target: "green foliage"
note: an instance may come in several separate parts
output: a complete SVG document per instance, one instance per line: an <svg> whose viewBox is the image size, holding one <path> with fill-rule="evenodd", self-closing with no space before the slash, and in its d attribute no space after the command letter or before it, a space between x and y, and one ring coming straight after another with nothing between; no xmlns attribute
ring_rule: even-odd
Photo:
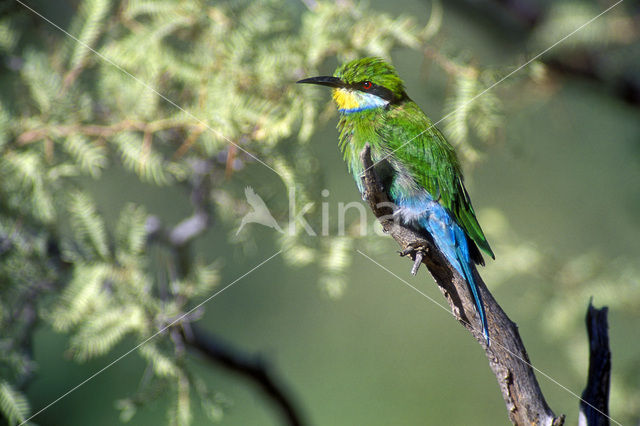
<svg viewBox="0 0 640 426"><path fill-rule="evenodd" d="M69 155L73 157L74 163L78 165L80 169L88 173L95 178L100 177L100 173L107 165L107 151L104 146L96 143L87 141L84 135L76 134L67 138L63 146Z"/></svg>
<svg viewBox="0 0 640 426"><path fill-rule="evenodd" d="M4 18L0 19L0 48L3 52L7 52L12 51L15 47L17 43L18 39L19 31L16 27L15 22L11 20L9 16L5 16Z"/></svg>
<svg viewBox="0 0 640 426"><path fill-rule="evenodd" d="M116 225L115 234L115 248L118 261L122 264L126 264L130 261L136 262L139 257L144 254L147 236L147 231L145 227L147 216L145 209L130 202L124 207Z"/></svg>
<svg viewBox="0 0 640 426"><path fill-rule="evenodd" d="M17 154L10 152L6 153L0 161L0 176L5 183L3 187L3 198L8 205L19 211L30 212L36 220L46 223L52 222L55 218L54 202L50 190L51 182L46 174L42 156L36 152L30 151Z"/></svg>
<svg viewBox="0 0 640 426"><path fill-rule="evenodd" d="M21 15L0 19L0 52L21 58L21 65L5 73L11 84L0 84L0 213L10 219L0 230L0 237L10 239L14 249L2 262L2 276L10 277L11 298L21 301L34 291L46 302L36 302L39 316L70 338L69 351L78 362L106 355L121 341L141 342L174 321L214 289L219 280L221 263L190 259L187 268L172 250L150 251L145 208L127 203L111 228L81 184L80 177L99 178L107 168L120 165L144 183L167 186L189 184L194 178L194 160L210 159L234 178L257 157L275 170L287 193L294 193L296 210L312 202L321 184L313 175L318 166L307 144L322 114L317 102L321 92L312 88L303 90L291 83L305 76L316 74L327 58L337 56L341 61L369 54L389 58L391 49L398 47L420 50L438 32L443 14L438 2L424 28L410 17L376 13L364 3L322 1L299 16L283 2L224 1L220 2L83 0L71 20L69 30L78 42L46 27L27 37ZM152 378L134 395L117 403L124 421L132 419L138 408L157 396L152 389L164 389L176 397L168 415L170 424L189 424L192 419L192 400L197 398L211 419L219 419L223 408L206 387L192 378L174 341L164 333L141 346L138 354L149 363ZM310 238L300 225L294 233L277 234L287 262L300 266L315 263L324 271L319 284L335 298L343 293L355 241L350 237ZM233 229L245 199L215 171L208 176L219 222ZM17 379L26 372L27 355L19 363L3 361ZM459 119L474 122L474 111L488 115L481 105ZM28 220L31 234L23 235L19 217ZM1 313L5 324L14 312L3 305ZM251 245L250 234L242 233L238 242ZM48 243L55 247L54 262L46 248ZM163 260L158 274L157 255Z"/></svg>
<svg viewBox="0 0 640 426"><path fill-rule="evenodd" d="M0 415L10 425L18 424L26 419L30 412L29 404L23 392L23 383L32 377L37 367L31 357L31 351L25 347L25 336L32 332L36 324L35 320L37 301L43 289L49 287L55 275L49 257L46 233L41 230L35 231L20 218L11 218L0 212L0 378Z"/></svg>
<svg viewBox="0 0 640 426"><path fill-rule="evenodd" d="M558 46L560 51L582 46L592 48L621 41L629 35L628 26L633 24L628 19L620 15L621 10L616 8L609 13L603 15L586 26L583 25L604 11L601 4L571 0L563 2L555 2L551 4L548 13L548 18L536 30L536 42L542 46L549 46L564 37L570 32L584 26L583 28Z"/></svg>
<svg viewBox="0 0 640 426"><path fill-rule="evenodd" d="M179 373L179 369L172 357L168 354L160 350L153 342L149 342L140 348L140 353L150 364L157 376L163 378L167 377L176 378Z"/></svg>
<svg viewBox="0 0 640 426"><path fill-rule="evenodd" d="M169 181L167 169L163 163L162 156L149 148L145 148L141 134L130 132L124 132L117 134L113 141L117 147L122 162L126 168L136 173L143 181L155 183L159 185L166 185Z"/></svg>
<svg viewBox="0 0 640 426"><path fill-rule="evenodd" d="M79 192L71 193L69 204L69 212L71 216L72 229L74 234L74 241L81 245L81 250L87 257L92 258L95 254L100 258L105 259L109 256L109 252L104 221L97 213L94 204L86 194Z"/></svg>
<svg viewBox="0 0 640 426"><path fill-rule="evenodd" d="M446 99L444 130L449 139L457 148L459 152L467 162L478 161L479 153L471 143L472 138L471 129L480 141L488 142L493 139L497 130L503 125L501 112L502 104L496 94L488 89L497 79L488 71L481 73L473 68L462 68L465 70L454 75L454 89L452 95Z"/></svg>
<svg viewBox="0 0 640 426"><path fill-rule="evenodd" d="M148 216L142 207L130 203L124 207L116 224L113 243L109 238L104 221L87 195L79 192L70 195L69 211L73 226L73 241L66 244L63 256L73 264L71 277L47 317L56 330L70 334L70 351L76 360L81 361L106 354L128 334L142 343L139 353L148 363L157 380L174 384L177 393L176 403L169 416L175 424L188 424L190 417L190 383L181 361L162 339L146 342L148 337L183 316L189 301L209 294L218 281L218 268L216 264L205 265L195 262L192 272L180 280L173 281L169 288L155 287L148 266L146 221ZM119 402L123 420L128 420L134 415L139 405L133 401L145 400L144 395ZM144 388L138 392L143 394L150 392ZM172 293L169 300L167 290Z"/></svg>
<svg viewBox="0 0 640 426"><path fill-rule="evenodd" d="M353 239L345 237L330 238L328 243L327 254L323 256L321 266L324 272L321 276L321 283L331 297L340 297L346 288L346 274L351 263L351 253L353 250Z"/></svg>
<svg viewBox="0 0 640 426"><path fill-rule="evenodd" d="M72 44L73 49L71 55L69 64L72 69L80 66L84 63L91 53L90 49L94 46L106 22L107 14L110 10L111 4L111 0L94 0L82 2L73 26L71 33L78 34L76 42Z"/></svg>
<svg viewBox="0 0 640 426"><path fill-rule="evenodd" d="M93 357L103 355L107 353L127 334L134 331L145 330L145 319L142 310L128 306L124 308L111 308L104 309L98 308L99 312L97 316L79 326L72 338L70 344L70 348L77 360L83 361Z"/></svg>
<svg viewBox="0 0 640 426"><path fill-rule="evenodd" d="M106 293L104 286L105 281L109 276L110 270L105 264L99 263L91 265L78 263L74 268L71 279L63 291L56 308L52 311L50 320L55 328L61 331L66 331L86 318L90 317L96 310L102 309L104 305L104 301L100 295L104 292Z"/></svg>
<svg viewBox="0 0 640 426"><path fill-rule="evenodd" d="M168 424L171 426L185 426L191 424L192 417L191 404L191 399L190 395L191 387L190 381L185 376L179 375L176 379L175 393L173 405L169 410L168 415Z"/></svg>
<svg viewBox="0 0 640 426"><path fill-rule="evenodd" d="M30 96L31 104L39 113L57 115L56 110L58 110L58 101L65 102L61 98L60 93L62 89L62 76L54 70L49 61L49 58L45 51L25 50L24 57L25 62L21 70L22 82L28 91Z"/></svg>
<svg viewBox="0 0 640 426"><path fill-rule="evenodd" d="M14 425L24 421L29 414L30 410L29 403L23 394L13 388L10 384L5 381L0 381L0 410L7 420L9 425Z"/></svg>
<svg viewBox="0 0 640 426"><path fill-rule="evenodd" d="M78 361L107 356L123 340L132 347L144 342L137 353L149 366L137 392L115 403L123 421L131 421L139 408L162 395L169 395L168 424L190 424L199 405L211 421L219 421L225 408L224 398L210 390L214 386L192 375L178 335L180 327L196 318L182 316L217 288L222 262L180 257L162 232L149 236L150 214L141 205L125 204L113 222L100 213L101 207L87 191L86 179L97 179L112 168L122 167L136 180L173 189L188 187L201 178L206 182L205 204L215 206L211 222L231 231L220 243L238 243L245 251L256 245L251 233L243 231L236 237L239 213L246 209L242 179L255 175L295 196L295 208L299 211L319 194L318 161L308 142L319 124L325 123L329 113L318 104L327 98L323 90L295 86L296 79L318 74L333 57L343 61L367 55L389 58L393 48L405 48L420 56L426 48L439 49L434 41L441 28L442 8L436 1L428 22L376 12L363 2L335 1L306 2L315 6L299 13L285 1L82 0L68 27L76 42L21 9L0 18L0 55L12 64L1 70L0 89L0 329L10 331L0 337L0 411L13 424L28 416L30 406L20 392L35 368L29 352L22 347L42 321L69 337L69 353ZM444 128L469 161L480 156L473 141L490 142L502 124L500 99L491 91L470 102L497 80L495 72L441 55L437 62L453 81L445 112L452 114ZM319 282L328 294L338 298L344 291L355 247L361 243L372 249L380 237L338 236L311 239L299 225L296 233L274 234L289 265L314 265L323 271ZM537 263L522 261L530 252L526 246L513 260L520 260L523 272ZM213 164L204 178L195 171L202 160ZM315 204L307 216L319 230ZM277 176L257 162L256 158L276 170ZM37 312L35 321L28 320L30 312Z"/></svg>

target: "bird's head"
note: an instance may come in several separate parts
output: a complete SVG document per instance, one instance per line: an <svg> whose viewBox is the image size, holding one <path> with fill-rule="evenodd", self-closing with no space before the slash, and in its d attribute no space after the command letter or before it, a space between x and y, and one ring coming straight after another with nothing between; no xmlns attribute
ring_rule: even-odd
<svg viewBox="0 0 640 426"><path fill-rule="evenodd" d="M359 112L376 108L385 107L390 104L398 102L406 98L403 82L397 74L394 67L382 59L373 57L369 57L351 61L340 66L335 72L333 76L323 76L308 78L297 82L302 83L323 85L333 88L333 97L340 112L347 114Z"/></svg>

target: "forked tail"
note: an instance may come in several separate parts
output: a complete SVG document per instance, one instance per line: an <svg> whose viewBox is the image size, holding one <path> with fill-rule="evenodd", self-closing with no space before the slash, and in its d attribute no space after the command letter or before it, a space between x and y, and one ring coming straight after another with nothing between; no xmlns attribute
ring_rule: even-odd
<svg viewBox="0 0 640 426"><path fill-rule="evenodd" d="M462 268L467 283L475 302L476 309L479 315L482 325L482 331L488 347L490 344L490 340L488 330L488 326L481 296L475 283L471 269L469 266L469 260L465 259L459 248L456 248L457 259Z"/></svg>

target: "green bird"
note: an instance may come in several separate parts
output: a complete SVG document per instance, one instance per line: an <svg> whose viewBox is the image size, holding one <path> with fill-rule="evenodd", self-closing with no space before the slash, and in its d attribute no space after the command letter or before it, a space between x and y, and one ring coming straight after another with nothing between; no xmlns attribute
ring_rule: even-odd
<svg viewBox="0 0 640 426"><path fill-rule="evenodd" d="M477 219L464 183L462 170L453 147L414 101L408 97L403 82L392 65L379 58L367 57L346 63L339 67L332 76L311 77L297 82L331 87L340 115L339 124L339 146L360 191L364 193L361 175L365 170L359 156L365 145L369 143L376 172L383 183L388 196L397 206L393 217L420 232L427 232L448 261L467 282L482 324L483 334L488 346L490 341L484 307L472 274L472 263L485 265L480 249L495 259L494 255Z"/></svg>

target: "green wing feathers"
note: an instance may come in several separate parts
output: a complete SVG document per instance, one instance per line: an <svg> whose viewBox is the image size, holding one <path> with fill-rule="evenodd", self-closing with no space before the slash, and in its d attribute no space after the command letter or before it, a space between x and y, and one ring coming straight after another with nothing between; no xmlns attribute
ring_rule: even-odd
<svg viewBox="0 0 640 426"><path fill-rule="evenodd" d="M384 122L378 129L382 140L388 143L390 150L400 163L409 167L410 173L417 184L424 188L449 211L468 236L480 249L493 258L494 254L478 222L468 193L463 182L463 175L455 151L442 134L414 102L409 101L387 113Z"/></svg>
<svg viewBox="0 0 640 426"><path fill-rule="evenodd" d="M495 256L487 240L477 219L467 191L462 181L462 174L459 180L459 185L464 196L463 199L462 207L452 210L457 222L463 229L469 238L475 242L478 247L493 259L495 259Z"/></svg>

